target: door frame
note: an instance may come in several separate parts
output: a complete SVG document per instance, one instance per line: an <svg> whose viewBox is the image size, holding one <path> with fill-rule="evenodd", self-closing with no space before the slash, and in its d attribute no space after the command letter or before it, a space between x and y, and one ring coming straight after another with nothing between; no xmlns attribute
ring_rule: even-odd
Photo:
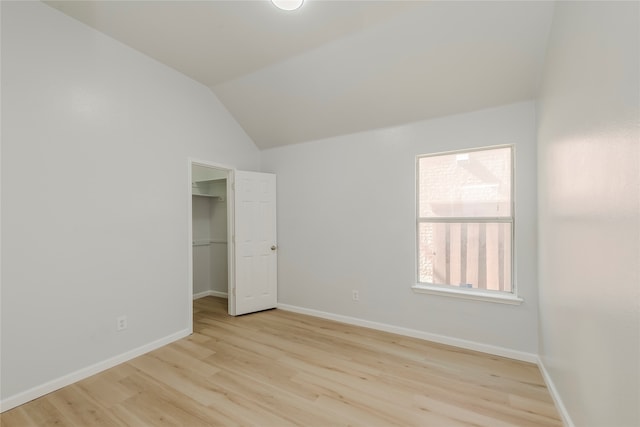
<svg viewBox="0 0 640 427"><path fill-rule="evenodd" d="M227 172L226 184L227 190L227 230L228 284L227 294L228 298L228 311L230 315L235 315L235 297L233 293L235 281L235 251L234 232L235 228L234 219L235 208L234 179L234 168L230 166L218 163L192 158L188 158L188 174L187 205L188 209L187 222L188 239L187 243L188 263L188 278L187 295L188 299L187 322L190 333L193 333L193 220L192 197L192 166L196 165Z"/></svg>

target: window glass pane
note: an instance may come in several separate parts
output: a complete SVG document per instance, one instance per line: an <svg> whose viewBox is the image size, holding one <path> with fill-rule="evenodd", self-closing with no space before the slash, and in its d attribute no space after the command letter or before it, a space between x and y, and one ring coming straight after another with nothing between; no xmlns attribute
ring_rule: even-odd
<svg viewBox="0 0 640 427"><path fill-rule="evenodd" d="M511 273L511 239L512 223L418 223L418 258L419 282L433 284L450 285L458 287L512 292Z"/></svg>
<svg viewBox="0 0 640 427"><path fill-rule="evenodd" d="M425 157L419 158L419 217L511 217L511 147Z"/></svg>

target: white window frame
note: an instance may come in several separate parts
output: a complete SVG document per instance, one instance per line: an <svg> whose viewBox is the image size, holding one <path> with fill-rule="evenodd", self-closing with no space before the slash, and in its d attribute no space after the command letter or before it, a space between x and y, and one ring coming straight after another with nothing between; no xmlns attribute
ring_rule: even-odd
<svg viewBox="0 0 640 427"><path fill-rule="evenodd" d="M475 148L427 154L417 155L415 162L416 186L415 190L416 202L416 212L415 237L416 241L415 254L415 283L412 287L413 292L498 303L518 305L525 301L517 295L516 271L515 220L516 215L515 208L515 146L511 144ZM443 223L511 223L511 292L457 287L452 285L444 285L420 282L419 275L419 258L420 254L419 239L419 224L428 222L432 223L436 222ZM491 150L509 147L511 156L511 193L510 197L511 207L511 217L449 217L445 218L439 217L420 217L420 198L420 159L427 157L432 157L457 154L466 154L474 152Z"/></svg>

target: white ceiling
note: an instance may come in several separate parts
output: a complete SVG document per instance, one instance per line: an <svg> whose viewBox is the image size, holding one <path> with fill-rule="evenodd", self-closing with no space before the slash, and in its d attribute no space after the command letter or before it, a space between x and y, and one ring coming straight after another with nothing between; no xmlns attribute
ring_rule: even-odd
<svg viewBox="0 0 640 427"><path fill-rule="evenodd" d="M259 147L265 148L323 138L511 103L536 97L554 8L553 2L433 1L349 1L307 0L302 8L293 12L279 11L267 0L237 1L47 1L49 5L170 66L211 88Z"/></svg>

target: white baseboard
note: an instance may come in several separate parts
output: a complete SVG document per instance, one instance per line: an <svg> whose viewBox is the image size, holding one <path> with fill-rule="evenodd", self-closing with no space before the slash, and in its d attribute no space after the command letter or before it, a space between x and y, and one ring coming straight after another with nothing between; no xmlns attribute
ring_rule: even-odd
<svg viewBox="0 0 640 427"><path fill-rule="evenodd" d="M572 420L560 396L558 391L545 366L541 358L539 356L537 359L537 363L542 375L546 385L552 397L556 407L562 419L563 423L565 427L576 427Z"/></svg>
<svg viewBox="0 0 640 427"><path fill-rule="evenodd" d="M536 364L538 363L538 355L531 353L523 352L511 349L440 335L417 330L369 321L352 317L319 311L312 309L278 303L277 308L279 309L313 316L344 323L373 329L421 339L438 343L481 352Z"/></svg>
<svg viewBox="0 0 640 427"><path fill-rule="evenodd" d="M180 331L124 353L66 375L12 396L5 399L0 402L0 412L6 411L64 387L84 379L156 349L187 336L192 332L187 329Z"/></svg>
<svg viewBox="0 0 640 427"><path fill-rule="evenodd" d="M209 296L211 296L223 298L227 299L228 297L228 292L224 292L209 290L207 291L202 292L195 294L193 294L193 298L194 300Z"/></svg>

